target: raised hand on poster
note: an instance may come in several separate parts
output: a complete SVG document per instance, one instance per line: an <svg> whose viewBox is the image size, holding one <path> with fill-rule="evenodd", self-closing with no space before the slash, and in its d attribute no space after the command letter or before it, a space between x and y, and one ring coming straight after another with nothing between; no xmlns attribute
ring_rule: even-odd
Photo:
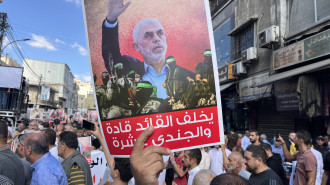
<svg viewBox="0 0 330 185"><path fill-rule="evenodd" d="M111 23L115 22L117 20L118 16L122 14L130 4L130 2L127 2L124 6L123 1L124 0L109 0L107 7L107 21Z"/></svg>
<svg viewBox="0 0 330 185"><path fill-rule="evenodd" d="M144 143L148 138L154 131L155 127L150 127L142 132L138 138L135 144L132 152L130 158L131 168L133 175L135 179L135 185L158 185L158 178L160 173L164 170L165 166L162 155L170 155L171 153L169 149L167 148L156 146L150 146L144 149Z"/></svg>

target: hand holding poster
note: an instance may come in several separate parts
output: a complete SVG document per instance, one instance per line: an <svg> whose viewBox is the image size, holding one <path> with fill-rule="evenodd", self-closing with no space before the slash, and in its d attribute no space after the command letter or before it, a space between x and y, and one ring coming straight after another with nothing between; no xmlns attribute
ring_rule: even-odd
<svg viewBox="0 0 330 185"><path fill-rule="evenodd" d="M97 102L97 107L104 137L111 154L115 156L129 156L136 139L149 126L155 126L155 132L146 142L146 146L154 145L167 147L173 150L201 147L223 143L223 137L220 95L218 79L213 78L217 73L215 61L213 37L208 1L198 1L186 2L175 0L162 1L144 0L136 0L131 3L125 3L121 0L103 0L99 1L85 0L85 12L88 35L92 69Z"/></svg>

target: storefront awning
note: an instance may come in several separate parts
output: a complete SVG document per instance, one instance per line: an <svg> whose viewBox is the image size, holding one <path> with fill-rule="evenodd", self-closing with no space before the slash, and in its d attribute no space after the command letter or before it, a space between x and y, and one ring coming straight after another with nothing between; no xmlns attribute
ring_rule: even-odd
<svg viewBox="0 0 330 185"><path fill-rule="evenodd" d="M234 84L234 82L230 83L228 83L226 84L220 85L220 91L222 91L226 89Z"/></svg>
<svg viewBox="0 0 330 185"><path fill-rule="evenodd" d="M327 67L330 67L330 59L328 59L320 62L318 62L301 67L297 68L291 70L276 74L272 75L264 81L263 81L260 83L253 86L254 87L260 87L268 85L273 83L277 81L284 80L294 76L302 74L307 72L311 72L323 69Z"/></svg>

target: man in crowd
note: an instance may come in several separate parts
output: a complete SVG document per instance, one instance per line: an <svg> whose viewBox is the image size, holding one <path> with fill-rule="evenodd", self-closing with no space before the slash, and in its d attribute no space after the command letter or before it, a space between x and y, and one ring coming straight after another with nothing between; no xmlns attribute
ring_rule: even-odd
<svg viewBox="0 0 330 185"><path fill-rule="evenodd" d="M8 178L15 184L25 184L25 180L23 164L22 163L18 156L17 156L10 150L10 146L7 144L8 130L8 126L2 121L0 121L0 175L6 176Z"/></svg>
<svg viewBox="0 0 330 185"><path fill-rule="evenodd" d="M317 137L316 142L316 146L313 148L318 151L322 154L323 159L328 152L328 150L325 144L323 136L322 137L321 135Z"/></svg>
<svg viewBox="0 0 330 185"><path fill-rule="evenodd" d="M210 185L248 185L248 182L243 178L235 174L229 173L225 173L227 174L222 174L218 176L217 176L211 181Z"/></svg>
<svg viewBox="0 0 330 185"><path fill-rule="evenodd" d="M250 138L250 134L249 130L245 130L245 135L241 140L241 146L243 149L244 151L247 147L247 146L251 144L250 140L249 136Z"/></svg>
<svg viewBox="0 0 330 185"><path fill-rule="evenodd" d="M19 135L17 139L18 139L18 143L17 145L16 152L21 159L22 163L24 167L25 177L25 184L28 185L31 183L32 173L31 168L30 170L31 163L26 160L24 149L24 145L26 138L31 134L22 134L20 135Z"/></svg>
<svg viewBox="0 0 330 185"><path fill-rule="evenodd" d="M270 144L267 139L267 138L266 134L261 134L260 136L260 140L264 143Z"/></svg>
<svg viewBox="0 0 330 185"><path fill-rule="evenodd" d="M259 146L261 144L260 140L259 136L260 138L259 133L259 131L255 130L251 130L250 133L250 138L249 136L250 140L250 143L251 141L252 145Z"/></svg>
<svg viewBox="0 0 330 185"><path fill-rule="evenodd" d="M291 155L294 155L296 152L296 150L294 146L295 146L294 142L296 138L296 133L293 131L291 131L288 136L288 139L285 140L286 145L288 150L290 151Z"/></svg>
<svg viewBox="0 0 330 185"><path fill-rule="evenodd" d="M187 171L189 170L185 169L184 171L183 167L184 151L179 151L181 152L176 152L179 154L175 157L172 155L170 156L169 161L173 165L174 175L175 173L174 177L173 182L180 185L185 184L187 184L187 180L188 176Z"/></svg>
<svg viewBox="0 0 330 185"><path fill-rule="evenodd" d="M282 147L280 141L275 138L274 139L274 144L270 146L272 146L272 152L280 155L282 160L282 164L285 160L285 159Z"/></svg>
<svg viewBox="0 0 330 185"><path fill-rule="evenodd" d="M193 180L193 181L192 185L201 185L210 184L210 183L213 179L215 176L215 174L209 170L205 169L201 169L195 176Z"/></svg>
<svg viewBox="0 0 330 185"><path fill-rule="evenodd" d="M232 172L242 177L247 180L249 180L251 173L250 173L243 168L243 157L241 153L237 152L232 152L228 157L228 162L227 164L228 168L227 170Z"/></svg>
<svg viewBox="0 0 330 185"><path fill-rule="evenodd" d="M37 120L31 120L29 123L29 130L34 131L38 131L39 129L38 125Z"/></svg>
<svg viewBox="0 0 330 185"><path fill-rule="evenodd" d="M286 176L286 173L282 165L282 160L280 155L272 152L272 146L266 143L262 143L261 146L266 152L267 156L267 158L266 162L267 166L271 168L281 179L284 185L288 185L289 183L289 182Z"/></svg>
<svg viewBox="0 0 330 185"><path fill-rule="evenodd" d="M56 138L56 132L52 129L48 129L50 128L43 130L42 132L46 137L49 144L49 151L51 154L52 155L61 163L63 160L64 159L59 156L58 157L58 152L56 144L55 146Z"/></svg>
<svg viewBox="0 0 330 185"><path fill-rule="evenodd" d="M24 150L26 158L31 164L32 176L31 183L32 185L39 184L55 184L64 185L68 184L66 176L64 171L62 167L58 161L49 153L49 145L46 138L43 134L39 133L33 133L27 138L24 144Z"/></svg>
<svg viewBox="0 0 330 185"><path fill-rule="evenodd" d="M79 151L77 151L78 145L78 141L76 133L69 131L64 131L59 135L58 150L58 155L64 159L62 163L64 170L68 180L68 183L78 182L81 184L93 185L92 181L90 168L88 163L85 157L81 155Z"/></svg>
<svg viewBox="0 0 330 185"><path fill-rule="evenodd" d="M190 149L192 150L187 150L184 152L184 156L183 163L184 167L188 169L189 178L188 179L188 184L186 185L192 185L192 184L194 177L200 170L199 164L201 160L201 153L200 149Z"/></svg>
<svg viewBox="0 0 330 185"><path fill-rule="evenodd" d="M223 147L220 148L219 144L212 149L209 152L210 160L211 164L210 166L210 170L217 175L219 175L226 172L223 169L224 162L223 161L223 153L222 149L225 150L226 156L228 157L231 152L227 148Z"/></svg>
<svg viewBox="0 0 330 185"><path fill-rule="evenodd" d="M296 138L294 141L295 146L298 148L298 152L296 154L292 155L290 153L282 137L280 135L279 138L280 142L282 143L284 155L286 160L290 162L296 160L297 160L297 164L296 171L294 179L294 185L314 185L315 183L316 174L317 170L317 163L316 159L314 155L311 151L308 146L310 144L311 138L310 134L308 132L301 130L303 131L298 131L296 134Z"/></svg>
<svg viewBox="0 0 330 185"><path fill-rule="evenodd" d="M244 159L245 157L245 163L248 171L252 173L249 180L249 184L258 185L270 184L283 185L282 181L278 175L271 169L267 166L266 162L267 158L267 155L265 151L261 146L251 145L249 146L248 146L245 152Z"/></svg>

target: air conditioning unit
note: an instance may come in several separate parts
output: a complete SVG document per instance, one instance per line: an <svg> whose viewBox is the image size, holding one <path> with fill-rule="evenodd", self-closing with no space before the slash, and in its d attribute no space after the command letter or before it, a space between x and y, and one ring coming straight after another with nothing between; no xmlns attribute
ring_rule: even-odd
<svg viewBox="0 0 330 185"><path fill-rule="evenodd" d="M242 62L245 64L249 64L253 62L253 61L257 59L257 49L255 47L252 47L248 48L249 49L243 51L241 55L242 57Z"/></svg>
<svg viewBox="0 0 330 185"><path fill-rule="evenodd" d="M246 68L243 64L243 62L240 62L236 63L233 67L233 75L236 76L241 76L245 74L246 74Z"/></svg>
<svg viewBox="0 0 330 185"><path fill-rule="evenodd" d="M271 26L266 29L258 33L259 43L259 47L268 47L271 43L278 42L279 42L279 27L277 26Z"/></svg>

